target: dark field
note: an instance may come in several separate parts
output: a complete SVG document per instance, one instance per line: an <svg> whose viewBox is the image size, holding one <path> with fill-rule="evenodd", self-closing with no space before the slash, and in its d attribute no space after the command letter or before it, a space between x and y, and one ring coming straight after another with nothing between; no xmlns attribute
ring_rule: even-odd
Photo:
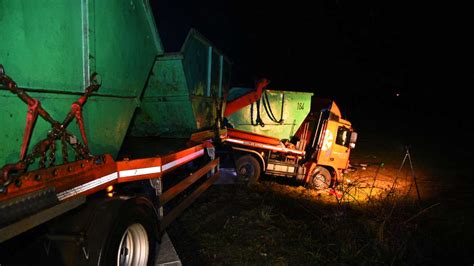
<svg viewBox="0 0 474 266"><path fill-rule="evenodd" d="M193 204L171 227L168 231L184 265L204 264L209 265L472 265L474 261L474 206L472 192L474 187L468 161L455 160L455 150L450 151L439 145L429 146L430 138L412 137L410 150L421 201L418 201L409 161L400 168L405 155L404 141L389 137L377 141L377 134L370 135L368 130L360 139L351 159L353 170L337 188L335 192L327 191L313 191L301 186L272 178L266 178L256 186L249 188L242 184L228 185L215 185ZM469 158L470 153L464 151L465 158Z"/></svg>

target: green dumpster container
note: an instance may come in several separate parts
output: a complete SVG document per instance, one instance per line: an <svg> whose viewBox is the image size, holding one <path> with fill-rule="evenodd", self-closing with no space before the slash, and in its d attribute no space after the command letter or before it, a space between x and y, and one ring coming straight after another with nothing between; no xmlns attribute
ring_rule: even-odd
<svg viewBox="0 0 474 266"><path fill-rule="evenodd" d="M208 40L195 30L191 30L188 35L179 53L167 54L157 58L140 106L136 113L131 132L132 136L155 136L188 138L192 133L213 128L217 116L217 111L223 95L228 90L230 81L231 62L226 56L212 45Z"/></svg>
<svg viewBox="0 0 474 266"><path fill-rule="evenodd" d="M259 106L255 103L244 108L230 115L227 119L231 126L237 129L245 131L273 137L281 139L290 139L294 135L309 113L311 106L311 98L313 93L278 90L265 90L262 95ZM238 97L252 89L240 88L232 88L229 93L229 97ZM255 124L259 113L262 123L264 124ZM268 98L268 104L266 109L264 103Z"/></svg>
<svg viewBox="0 0 474 266"><path fill-rule="evenodd" d="M102 85L98 92L91 96L84 107L83 112L90 150L94 154L108 153L116 155L120 147L157 55L164 54L148 1L140 0L119 1L113 0L81 0L73 1L51 0L1 0L0 5L0 63L4 66L6 74L14 79L20 87L26 90L32 97L37 98L54 119L62 121L73 103L90 83L89 79L92 73L97 72L101 77ZM25 125L27 106L16 96L4 88L0 88L0 166L18 161ZM51 126L41 118L38 118L29 147L44 139ZM76 124L72 123L68 128L75 136L80 136ZM58 154L57 164L61 162Z"/></svg>

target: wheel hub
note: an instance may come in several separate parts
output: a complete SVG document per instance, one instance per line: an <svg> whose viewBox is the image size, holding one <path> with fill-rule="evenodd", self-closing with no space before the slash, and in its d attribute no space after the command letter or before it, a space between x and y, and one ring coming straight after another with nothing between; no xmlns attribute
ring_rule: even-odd
<svg viewBox="0 0 474 266"><path fill-rule="evenodd" d="M328 187L329 185L329 183L327 179L326 180L326 176L320 173L316 173L313 177L312 182L312 187L317 190L322 189L324 189Z"/></svg>
<svg viewBox="0 0 474 266"><path fill-rule="evenodd" d="M239 169L239 173L243 178L247 179L254 174L254 170L252 166L247 164L248 165L244 165Z"/></svg>
<svg viewBox="0 0 474 266"><path fill-rule="evenodd" d="M125 231L122 237L118 251L117 258L117 266L142 265L146 265L148 260L149 248L148 236L146 230L140 223L136 223L129 226Z"/></svg>

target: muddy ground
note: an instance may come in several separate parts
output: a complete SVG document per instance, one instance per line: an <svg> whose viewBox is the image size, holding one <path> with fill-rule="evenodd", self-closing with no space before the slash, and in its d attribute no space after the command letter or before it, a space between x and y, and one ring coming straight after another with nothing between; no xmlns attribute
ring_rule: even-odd
<svg viewBox="0 0 474 266"><path fill-rule="evenodd" d="M384 149L362 149L354 153L351 159L352 170L335 190L315 191L287 180L268 177L255 186L250 188L242 184L214 185L174 222L168 232L184 265L472 265L474 261L474 221L473 184L470 173L457 167L442 167L422 154L430 151L410 151L414 172L412 172L408 159L401 168L406 153L403 147L389 147ZM415 173L416 185L412 173Z"/></svg>

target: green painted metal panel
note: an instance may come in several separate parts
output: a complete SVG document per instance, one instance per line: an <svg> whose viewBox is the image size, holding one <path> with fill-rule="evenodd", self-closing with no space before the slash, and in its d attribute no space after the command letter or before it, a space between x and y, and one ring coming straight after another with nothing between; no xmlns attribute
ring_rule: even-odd
<svg viewBox="0 0 474 266"><path fill-rule="evenodd" d="M88 79L94 71L101 75L103 83L100 93L114 95L136 97L143 89L156 55L163 54L163 50L148 3L142 0L121 1L107 0L78 0L74 1L52 0L37 1L33 0L1 0L0 5L0 34L2 38L0 48L0 63L4 65L10 76L15 78L20 87L32 89L81 92L89 83Z"/></svg>
<svg viewBox="0 0 474 266"><path fill-rule="evenodd" d="M182 48L180 53L167 54L157 59L147 86L144 92L140 109L135 116L132 128L132 135L139 136L160 136L187 137L191 134L198 131L212 128L216 120L218 103L220 99L219 94L219 85L222 84L222 95L229 89L231 63L219 50L215 49L211 43L196 31L191 30ZM208 97L208 87L210 92Z"/></svg>
<svg viewBox="0 0 474 266"><path fill-rule="evenodd" d="M144 93L140 107L135 116L132 128L131 134L137 136L168 136L183 137L187 136L196 129L196 125L188 91L182 63L182 56L174 54L158 58L153 69L153 73L150 77L147 88Z"/></svg>
<svg viewBox="0 0 474 266"><path fill-rule="evenodd" d="M83 53L82 14L81 1L68 1L58 0L36 1L1 0L0 5L0 34L1 38L0 53L0 64L4 65L10 76L15 78L19 86L37 89L83 91Z"/></svg>
<svg viewBox="0 0 474 266"><path fill-rule="evenodd" d="M103 81L101 93L125 96L138 96L143 89L147 78L154 63L156 55L163 54L163 50L154 23L150 8L147 1L139 0L118 1L114 0L97 0L93 10L95 17L94 25L92 25L95 39L91 40L91 46L94 45L95 54L91 54L91 60L95 61L95 71L101 75Z"/></svg>
<svg viewBox="0 0 474 266"><path fill-rule="evenodd" d="M186 39L180 52L183 56L183 66L185 70L186 79L188 83L188 89L190 94L198 96L205 95L208 81L208 77L210 77L210 81L211 97L218 97L219 79L221 70L220 61L221 56L223 62L222 73L223 78L222 80L223 92L226 92L229 87L230 81L230 75L231 61L207 39L195 30L191 30ZM209 47L211 47L211 56L209 56ZM209 67L208 67L210 63L210 73L208 73ZM209 57L211 60L209 63Z"/></svg>
<svg viewBox="0 0 474 266"><path fill-rule="evenodd" d="M211 128L215 124L215 120L217 115L217 107L216 103L214 99L210 97L192 96L191 99L191 104L194 116L195 122L195 127L193 132L202 129Z"/></svg>
<svg viewBox="0 0 474 266"><path fill-rule="evenodd" d="M20 87L26 89L31 96L40 100L43 106L54 119L61 121L88 84L91 73L98 72L101 77L102 85L97 94L91 96L83 108L86 130L89 141L89 146L93 154L109 153L116 155L121 145L157 55L163 54L163 50L147 0L114 1L110 0L76 0L72 1L54 0L0 0L0 63L5 67L6 73L16 81ZM8 91L0 88L0 167L4 164L18 161L25 123L27 107L19 98ZM51 126L39 117L29 147L45 137ZM80 136L75 123L69 125L76 136Z"/></svg>
<svg viewBox="0 0 474 266"><path fill-rule="evenodd" d="M186 79L188 83L188 89L190 94L200 96L204 96L206 93L208 72L209 44L202 42L198 39L192 37L188 37L185 42L184 47L181 52L184 58L183 63L185 71Z"/></svg>
<svg viewBox="0 0 474 266"><path fill-rule="evenodd" d="M213 53L211 65L211 96L215 97L219 97L219 79L221 70L220 63L220 55L214 50L211 52Z"/></svg>
<svg viewBox="0 0 474 266"><path fill-rule="evenodd" d="M185 96L189 95L182 62L182 57L178 54L171 54L157 59L148 83L148 89L143 92L144 99L151 97L174 96Z"/></svg>
<svg viewBox="0 0 474 266"><path fill-rule="evenodd" d="M290 139L301 125L306 117L309 113L311 106L311 97L313 93L287 91L267 90L266 91L272 111L276 119L280 119L282 103L283 103L283 123L279 124L271 121L261 102L260 107L260 116L266 126L262 126L258 125L254 126L251 122L251 106L248 106L227 117L229 123L237 129L278 138L281 139ZM257 116L257 108L255 103L254 105L253 119L255 120Z"/></svg>
<svg viewBox="0 0 474 266"><path fill-rule="evenodd" d="M222 69L222 94L221 96L230 91L231 72L231 64L229 63L224 63Z"/></svg>
<svg viewBox="0 0 474 266"><path fill-rule="evenodd" d="M190 105L189 96L170 96L164 102L163 98L155 97L151 98L147 98L142 101L141 108L137 111L133 122L135 126L132 129L131 134L135 136L158 136L184 138L189 137L190 132L194 132L196 129L196 124L194 121L194 115L193 110Z"/></svg>

